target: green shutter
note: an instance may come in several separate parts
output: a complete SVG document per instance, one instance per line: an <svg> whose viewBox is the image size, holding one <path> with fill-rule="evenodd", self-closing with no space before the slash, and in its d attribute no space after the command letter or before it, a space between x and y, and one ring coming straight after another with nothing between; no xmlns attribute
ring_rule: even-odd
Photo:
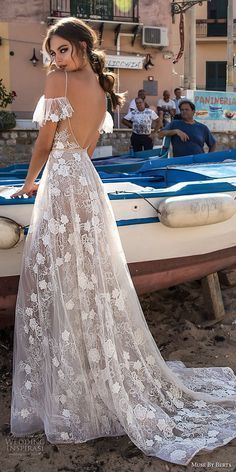
<svg viewBox="0 0 236 472"><path fill-rule="evenodd" d="M212 61L207 61L206 64L206 90L221 91L225 91L226 89L226 68L227 62L225 61L220 61L216 62Z"/></svg>

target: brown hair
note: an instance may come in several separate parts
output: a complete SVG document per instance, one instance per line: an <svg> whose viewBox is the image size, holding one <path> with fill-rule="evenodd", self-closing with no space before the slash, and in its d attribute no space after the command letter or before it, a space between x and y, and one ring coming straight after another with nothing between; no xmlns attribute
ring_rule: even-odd
<svg viewBox="0 0 236 472"><path fill-rule="evenodd" d="M97 36L94 30L81 20L73 17L69 17L60 20L49 28L45 38L43 46L47 53L50 55L50 39L55 35L62 37L71 43L75 47L76 51L84 51L81 42L85 42L87 46L86 50L88 59L94 72L98 75L99 82L104 91L110 95L113 109L117 108L117 105L122 106L125 100L125 93L115 93L114 89L115 85L115 75L111 72L105 71L105 54L103 51L95 49L97 41ZM53 63L53 59L49 65L49 66L50 68Z"/></svg>
<svg viewBox="0 0 236 472"><path fill-rule="evenodd" d="M196 108L194 103L187 99L184 99L180 101L179 106L179 107L181 111L181 106L185 104L188 104L192 110L192 111L196 112L195 111Z"/></svg>

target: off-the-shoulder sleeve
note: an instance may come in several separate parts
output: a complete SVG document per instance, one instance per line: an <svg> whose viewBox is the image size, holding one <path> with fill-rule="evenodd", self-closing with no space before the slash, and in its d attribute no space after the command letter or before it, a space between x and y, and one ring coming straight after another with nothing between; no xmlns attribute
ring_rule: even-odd
<svg viewBox="0 0 236 472"><path fill-rule="evenodd" d="M105 133L112 133L113 131L113 125L114 127L113 120L111 115L107 110L106 112L103 121L99 129L99 132L100 134Z"/></svg>
<svg viewBox="0 0 236 472"><path fill-rule="evenodd" d="M65 119L72 116L73 111L74 111L67 97L47 98L43 95L39 100L34 112L33 117L33 122L37 122L41 127L48 121L57 122Z"/></svg>

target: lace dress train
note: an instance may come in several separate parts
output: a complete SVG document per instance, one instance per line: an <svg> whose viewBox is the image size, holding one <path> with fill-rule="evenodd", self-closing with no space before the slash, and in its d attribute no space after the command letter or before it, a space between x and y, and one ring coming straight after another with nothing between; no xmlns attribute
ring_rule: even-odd
<svg viewBox="0 0 236 472"><path fill-rule="evenodd" d="M17 436L25 436L44 429L48 441L55 443L80 443L94 438L127 434L144 453L178 464L186 465L197 452L211 450L228 442L236 436L236 378L231 368L187 368L180 362L165 362L151 336L129 274L109 200L98 175L85 149L81 149L71 134L69 119L73 111L65 97L61 103L56 99L50 103L47 118L59 122L54 144L44 171L36 199L29 233L26 241L17 304L15 327L13 389L11 417L11 432ZM45 98L43 104L45 114Z"/></svg>

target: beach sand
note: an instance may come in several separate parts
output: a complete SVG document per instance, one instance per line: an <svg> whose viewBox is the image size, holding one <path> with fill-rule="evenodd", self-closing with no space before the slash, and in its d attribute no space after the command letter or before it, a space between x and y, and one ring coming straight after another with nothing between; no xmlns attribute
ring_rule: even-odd
<svg viewBox="0 0 236 472"><path fill-rule="evenodd" d="M11 393L12 347L13 329L5 329L0 332L0 376L1 398L0 449L1 453L0 462L0 472L62 472L66 471L77 472L179 472L183 471L192 472L218 471L231 472L236 471L236 440L221 448L206 454L198 454L187 467L171 464L152 457L147 457L133 445L127 436L116 438L103 438L78 445L52 445L47 442L43 434L37 434L29 439L13 439L9 433L9 424ZM140 299L149 327L165 360L181 360L188 366L230 366L236 373L236 287L222 287L222 291L226 314L223 320L212 324L206 321L206 315L200 282L196 281L143 296Z"/></svg>

